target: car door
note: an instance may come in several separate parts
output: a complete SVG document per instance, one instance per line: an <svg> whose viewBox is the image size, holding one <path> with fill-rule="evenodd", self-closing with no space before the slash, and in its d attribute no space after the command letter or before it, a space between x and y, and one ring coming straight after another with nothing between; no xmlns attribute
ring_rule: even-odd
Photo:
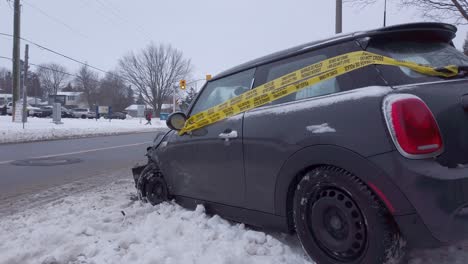
<svg viewBox="0 0 468 264"><path fill-rule="evenodd" d="M161 168L165 174L170 175L170 184L173 188L172 192L177 195L235 206L241 206L244 201L245 186L242 139L243 133L243 113L180 136L176 133L171 134L164 149L164 154L160 155L161 159ZM229 76L208 82L203 89L189 112L191 116L223 102L250 88L253 82L254 68Z"/></svg>

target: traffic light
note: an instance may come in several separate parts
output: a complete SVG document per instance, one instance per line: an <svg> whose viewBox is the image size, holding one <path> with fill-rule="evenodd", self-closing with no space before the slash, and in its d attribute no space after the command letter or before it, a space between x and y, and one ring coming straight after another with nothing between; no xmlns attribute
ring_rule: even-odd
<svg viewBox="0 0 468 264"><path fill-rule="evenodd" d="M180 80L179 85L182 90L185 90L186 88L186 80Z"/></svg>
<svg viewBox="0 0 468 264"><path fill-rule="evenodd" d="M212 75L210 74L206 74L206 81L208 81L212 79Z"/></svg>

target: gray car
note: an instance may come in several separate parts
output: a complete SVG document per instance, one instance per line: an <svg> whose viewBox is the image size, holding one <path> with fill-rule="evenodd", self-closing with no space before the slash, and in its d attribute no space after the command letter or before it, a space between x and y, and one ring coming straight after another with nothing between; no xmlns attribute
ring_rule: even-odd
<svg viewBox="0 0 468 264"><path fill-rule="evenodd" d="M435 247L468 238L468 80L465 76L468 58L452 46L457 29L451 25L436 23L417 23L390 27L345 35L302 45L248 62L219 74L205 85L187 112L172 114L167 121L171 131L157 136L152 147L148 149L148 165L133 169L135 182L141 198L154 204L171 198L189 208L203 203L208 212L253 226L297 234L305 250L318 263L384 263L392 258L399 259L405 243L409 248ZM370 65L319 83L267 104L182 135L178 133L187 118L251 89L309 65L346 53L363 50L405 61L411 61L436 67L459 65L460 74L450 78L434 77L417 73L407 68L387 65Z"/></svg>

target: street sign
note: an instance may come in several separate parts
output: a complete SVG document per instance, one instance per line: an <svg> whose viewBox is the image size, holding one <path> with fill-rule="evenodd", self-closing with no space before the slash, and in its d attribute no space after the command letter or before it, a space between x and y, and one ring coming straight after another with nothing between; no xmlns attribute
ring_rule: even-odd
<svg viewBox="0 0 468 264"><path fill-rule="evenodd" d="M137 105L137 117L143 118L145 113L145 105Z"/></svg>
<svg viewBox="0 0 468 264"><path fill-rule="evenodd" d="M101 114L107 114L109 111L109 106L99 106L98 109L98 113Z"/></svg>

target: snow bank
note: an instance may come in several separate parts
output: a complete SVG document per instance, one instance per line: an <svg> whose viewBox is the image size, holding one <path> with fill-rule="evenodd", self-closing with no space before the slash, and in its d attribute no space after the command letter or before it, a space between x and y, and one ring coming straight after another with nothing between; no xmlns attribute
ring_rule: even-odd
<svg viewBox="0 0 468 264"><path fill-rule="evenodd" d="M109 185L59 198L37 206L8 216L0 217L0 264L67 264L136 263L181 264L192 263L251 264L284 263L299 264L312 263L304 253L297 239L292 235L265 233L251 230L243 225L231 223L217 216L207 216L202 205L194 211L186 210L174 203L165 203L154 207L137 201L132 180L120 179ZM408 260L408 264L468 264L468 242L449 247L415 252L411 254Z"/></svg>
<svg viewBox="0 0 468 264"><path fill-rule="evenodd" d="M0 219L0 263L17 264L39 263L46 264L71 263L162 263L230 263L234 264L241 263L310 263L295 238L279 234L274 237L265 233L250 230L241 224L233 224L217 216L207 216L202 205L194 211L186 210L174 203L166 203L153 207L147 204L142 204L136 200L134 186L130 180L120 180L105 187L59 199L51 203Z"/></svg>
<svg viewBox="0 0 468 264"><path fill-rule="evenodd" d="M153 131L157 128L166 128L165 122L158 119L153 119L152 125L145 125L146 121L142 119L141 124L139 118L120 120L112 120L110 123L109 120L103 119L96 120L92 119L72 119L66 118L62 119L63 124L58 125L54 124L50 118L39 118L29 117L24 130L21 123L15 123L11 122L11 116L0 116L0 143L6 143L34 141L64 138L82 137L98 135L107 135L123 133L140 132L146 132Z"/></svg>

